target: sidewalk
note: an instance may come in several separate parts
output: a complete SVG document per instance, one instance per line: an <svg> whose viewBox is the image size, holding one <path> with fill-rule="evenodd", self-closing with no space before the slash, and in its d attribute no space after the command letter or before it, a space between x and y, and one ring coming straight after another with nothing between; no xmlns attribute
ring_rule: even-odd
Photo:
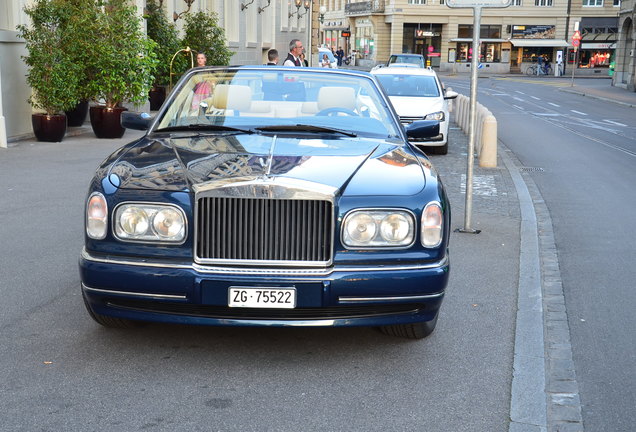
<svg viewBox="0 0 636 432"><path fill-rule="evenodd" d="M611 80L589 79L579 78L575 78L573 87L562 87L558 90L566 92L615 103L627 106L632 108L636 108L636 92L631 92L625 89L611 85Z"/></svg>

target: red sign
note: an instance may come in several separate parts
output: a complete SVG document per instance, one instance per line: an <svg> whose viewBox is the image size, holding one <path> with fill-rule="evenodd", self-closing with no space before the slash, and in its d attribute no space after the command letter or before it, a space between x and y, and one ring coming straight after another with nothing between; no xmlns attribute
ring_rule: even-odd
<svg viewBox="0 0 636 432"><path fill-rule="evenodd" d="M573 37L572 44L574 47L578 47L580 44L580 40L578 39L574 39Z"/></svg>
<svg viewBox="0 0 636 432"><path fill-rule="evenodd" d="M428 50L429 53L432 53L434 51L434 47L432 46L428 46L427 50Z"/></svg>
<svg viewBox="0 0 636 432"><path fill-rule="evenodd" d="M341 31L341 37L347 37L347 38L351 36L351 32L349 31Z"/></svg>
<svg viewBox="0 0 636 432"><path fill-rule="evenodd" d="M572 37L573 41L576 40L580 41L581 40L581 36L580 31L576 30Z"/></svg>

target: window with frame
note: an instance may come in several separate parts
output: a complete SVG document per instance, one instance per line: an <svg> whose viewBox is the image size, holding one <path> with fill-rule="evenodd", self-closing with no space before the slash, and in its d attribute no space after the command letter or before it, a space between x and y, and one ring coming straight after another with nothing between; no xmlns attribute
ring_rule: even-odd
<svg viewBox="0 0 636 432"><path fill-rule="evenodd" d="M480 38L485 38L496 39L501 38L501 33L502 25L480 25ZM473 34L473 25L458 25L458 38L472 38Z"/></svg>
<svg viewBox="0 0 636 432"><path fill-rule="evenodd" d="M621 0L613 0L613 6L616 7L620 7L621 5Z"/></svg>
<svg viewBox="0 0 636 432"><path fill-rule="evenodd" d="M511 6L522 6L522 0L513 0Z"/></svg>
<svg viewBox="0 0 636 432"><path fill-rule="evenodd" d="M426 4L426 0L408 0L408 4L418 5L422 5Z"/></svg>
<svg viewBox="0 0 636 432"><path fill-rule="evenodd" d="M603 0L582 0L582 6L587 7L602 7L603 5Z"/></svg>
<svg viewBox="0 0 636 432"><path fill-rule="evenodd" d="M553 4L553 0L535 0L535 6L544 7L551 7Z"/></svg>

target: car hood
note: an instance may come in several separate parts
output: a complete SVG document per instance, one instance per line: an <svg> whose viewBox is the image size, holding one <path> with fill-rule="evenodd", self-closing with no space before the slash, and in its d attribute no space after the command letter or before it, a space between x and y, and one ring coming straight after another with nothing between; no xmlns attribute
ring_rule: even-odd
<svg viewBox="0 0 636 432"><path fill-rule="evenodd" d="M170 191L191 191L194 185L225 183L234 179L273 179L281 177L327 185L346 195L414 195L425 187L424 171L417 157L408 146L399 145L394 142L363 138L318 139L312 138L276 138L259 135L234 135L230 136L191 136L164 138L144 138L118 157L109 168L109 177L121 189L154 189Z"/></svg>
<svg viewBox="0 0 636 432"><path fill-rule="evenodd" d="M444 110L444 100L440 97L416 97L394 96L389 96L390 99L396 111L399 116L413 117L417 117Z"/></svg>

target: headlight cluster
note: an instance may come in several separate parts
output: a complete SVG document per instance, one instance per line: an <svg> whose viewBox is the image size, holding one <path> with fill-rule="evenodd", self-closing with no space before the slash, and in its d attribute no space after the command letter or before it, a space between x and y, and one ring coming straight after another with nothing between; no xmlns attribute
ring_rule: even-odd
<svg viewBox="0 0 636 432"><path fill-rule="evenodd" d="M426 120L433 120L444 121L445 119L445 115L444 111L440 111L432 113L426 115L424 118Z"/></svg>
<svg viewBox="0 0 636 432"><path fill-rule="evenodd" d="M115 236L121 240L132 241L149 241L179 243L184 241L186 233L186 221L184 213L179 207L170 205L138 203L127 203L119 205L115 210L114 221L114 226Z"/></svg>
<svg viewBox="0 0 636 432"><path fill-rule="evenodd" d="M367 210L354 210L345 216L342 229L342 237L343 243L346 247L369 248L408 247L415 242L415 220L412 214L406 210L388 209L384 210L374 209ZM441 206L438 202L431 202L425 207L421 217L420 233L422 246L429 248L436 248L442 243L444 229L443 224L444 218Z"/></svg>
<svg viewBox="0 0 636 432"><path fill-rule="evenodd" d="M414 241L415 229L414 219L412 214L406 211L400 210L389 209L385 210L358 210L350 212L345 218L343 224L343 243L348 247L409 247Z"/></svg>

